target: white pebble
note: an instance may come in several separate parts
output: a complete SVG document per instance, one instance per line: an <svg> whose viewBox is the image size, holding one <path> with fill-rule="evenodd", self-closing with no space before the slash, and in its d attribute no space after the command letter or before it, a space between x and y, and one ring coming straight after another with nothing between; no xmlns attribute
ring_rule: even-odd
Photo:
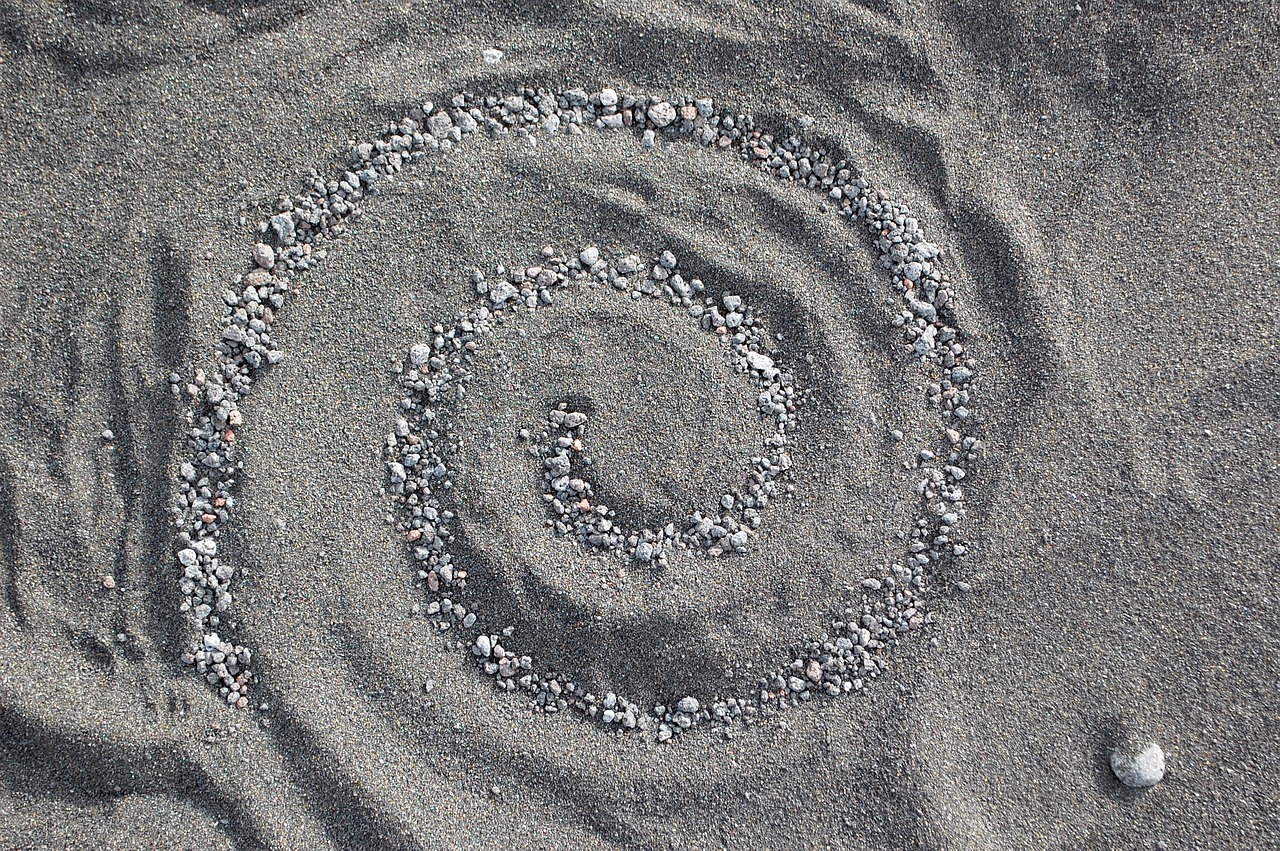
<svg viewBox="0 0 1280 851"><path fill-rule="evenodd" d="M1116 749L1111 753L1110 762L1113 771L1122 784L1133 788L1146 788L1156 785L1164 778L1166 766L1164 752L1158 743L1152 743L1136 753Z"/></svg>

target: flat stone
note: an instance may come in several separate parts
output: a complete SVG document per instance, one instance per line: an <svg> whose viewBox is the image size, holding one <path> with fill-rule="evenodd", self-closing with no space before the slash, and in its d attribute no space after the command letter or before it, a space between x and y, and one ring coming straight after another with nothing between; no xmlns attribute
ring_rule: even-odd
<svg viewBox="0 0 1280 851"><path fill-rule="evenodd" d="M283 244L288 244L294 241L296 233L295 225L293 216L288 213L280 213L271 217L270 222L270 226L275 233L279 241Z"/></svg>
<svg viewBox="0 0 1280 851"><path fill-rule="evenodd" d="M749 367L754 370L762 372L767 372L774 369L774 363L771 357L757 352L747 352L746 359Z"/></svg>
<svg viewBox="0 0 1280 851"><path fill-rule="evenodd" d="M816 660L810 660L806 667L806 677L812 682L816 684L821 682L822 678L822 668L820 663Z"/></svg>
<svg viewBox="0 0 1280 851"><path fill-rule="evenodd" d="M453 126L452 120L448 114L444 113L437 113L427 118L427 126L430 133L437 138L444 138Z"/></svg>

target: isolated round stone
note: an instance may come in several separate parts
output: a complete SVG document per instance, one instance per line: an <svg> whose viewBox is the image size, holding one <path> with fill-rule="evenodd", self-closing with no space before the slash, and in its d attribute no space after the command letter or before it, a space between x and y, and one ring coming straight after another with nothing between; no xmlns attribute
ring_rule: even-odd
<svg viewBox="0 0 1280 851"><path fill-rule="evenodd" d="M1136 752L1117 749L1112 752L1110 762L1113 771L1122 784L1133 788L1147 788L1155 785L1163 779L1165 774L1165 755L1159 744L1151 743L1141 750Z"/></svg>

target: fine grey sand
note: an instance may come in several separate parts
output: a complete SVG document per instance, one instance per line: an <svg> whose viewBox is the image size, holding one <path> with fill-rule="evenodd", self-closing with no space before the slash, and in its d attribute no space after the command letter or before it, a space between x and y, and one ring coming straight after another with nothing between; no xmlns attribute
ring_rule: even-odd
<svg viewBox="0 0 1280 851"><path fill-rule="evenodd" d="M1267 4L836 3L813 5L622 3L401 4L43 3L0 3L0 273L5 351L0 466L0 848L1273 848L1280 844L1280 617L1277 613L1280 228L1279 17ZM170 513L187 424L167 378L210 363L227 286L246 271L256 223L313 168L330 176L351 147L427 101L526 86L702 98L837 142L870 180L909 205L943 253L981 385L975 403L986 451L967 479L966 555L931 577L931 625L905 636L866 693L811 702L730 734L700 727L668 743L530 709L527 695L499 692L455 636L412 611L423 599L402 539L389 528L382 448L400 395L388 367L477 298L468 271L532 263L544 245L650 257L668 247L712 286L738 291L761 309L813 396L802 410L793 494L771 506L748 554L711 560L679 552L659 575L580 549L544 529L535 466L515 436L565 396L589 397L600 415L592 439L602 484L649 523L707 504L740 481L763 436L752 389L679 310L584 290L494 335L461 416L467 537L489 574L474 596L546 663L645 703L746 689L824 628L840 592L899 559L917 507L915 457L940 429L921 366L901 356L892 291L865 233L832 216L822 199L695 145L664 141L646 151L632 132L475 141L395 176L284 308L272 334L286 355L242 402L244 471L222 547L237 564L233 633L255 651L253 708L235 710L178 661L188 643ZM1111 771L1111 752L1160 743L1168 773L1154 788L1129 789Z"/></svg>

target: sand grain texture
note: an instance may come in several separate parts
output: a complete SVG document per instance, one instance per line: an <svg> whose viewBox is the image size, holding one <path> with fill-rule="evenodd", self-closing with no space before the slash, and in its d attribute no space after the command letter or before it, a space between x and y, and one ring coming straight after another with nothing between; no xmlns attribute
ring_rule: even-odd
<svg viewBox="0 0 1280 851"><path fill-rule="evenodd" d="M0 307L5 358L0 373L0 847L215 848L1149 848L1264 849L1280 844L1277 568L1280 291L1279 19L1267 3L978 3L562 3L408 4L10 3L0 4ZM424 100L462 89L499 91L523 84L713 96L767 119L811 115L814 135L838 139L873 181L909 203L947 254L979 369L987 457L971 477L967 556L931 597L942 623L904 642L868 696L809 705L732 739L701 731L669 747L609 735L574 718L534 716L519 696L502 694L410 607L419 599L403 545L385 526L379 448L395 414L389 361L472 298L466 268L528 261L545 243L646 255L670 245L715 285L739 289L788 332L783 347L814 355L797 495L771 506L752 554L711 566L689 557L662 581L607 591L608 570L541 531L536 486L510 435L575 384L607 412L597 453L617 460L609 484L641 512L670 512L733 484L760 438L749 387L705 354L708 340L677 314L578 293L500 344L518 368L489 361L473 401L469 532L491 557L489 593L551 659L577 663L592 681L654 698L743 681L819 629L830 594L900 555L915 475L902 467L936 424L922 396L920 370L894 356L888 288L864 239L803 194L689 144L643 151L630 135L474 144L395 180L285 311L275 334L288 354L245 403L248 471L229 548L246 572L236 585L239 636L254 646L268 712L232 712L176 662L185 638L167 509L184 431L166 375L208 361L225 286L244 270L254 222L311 167L332 171L343 148ZM1135 739L1162 743L1169 776L1148 792L1122 789L1107 765L1111 746ZM527 543L540 584L529 582L510 542Z"/></svg>

